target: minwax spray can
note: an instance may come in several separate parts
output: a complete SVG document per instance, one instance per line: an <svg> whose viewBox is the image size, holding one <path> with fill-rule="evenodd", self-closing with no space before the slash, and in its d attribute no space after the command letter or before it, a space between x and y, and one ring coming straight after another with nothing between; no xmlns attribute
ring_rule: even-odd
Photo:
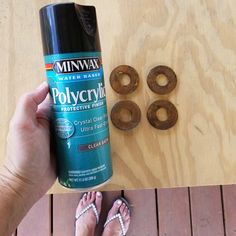
<svg viewBox="0 0 236 236"><path fill-rule="evenodd" d="M109 180L112 175L112 169L109 134L105 87L104 83L100 44L95 7L91 6L83 6L73 3L67 3L63 4L54 4L43 7L40 11L40 18L43 48L45 61L47 79L49 84L52 107L52 116L53 142L55 142L58 173L58 177L60 184L68 188L85 190L100 186Z"/></svg>

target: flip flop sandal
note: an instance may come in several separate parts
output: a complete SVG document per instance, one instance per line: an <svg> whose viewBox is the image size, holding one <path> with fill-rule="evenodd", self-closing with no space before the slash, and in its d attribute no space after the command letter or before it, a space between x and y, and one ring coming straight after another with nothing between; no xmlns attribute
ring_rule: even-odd
<svg viewBox="0 0 236 236"><path fill-rule="evenodd" d="M124 222L120 213L117 214L108 219L107 220L104 225L104 228L110 223L114 220L118 218L121 228L122 234L122 236L125 236L125 231L126 231L125 229ZM119 198L115 200L118 201L116 200L121 200L123 204L124 203L125 203L129 210L130 212L130 205L126 199L122 197Z"/></svg>
<svg viewBox="0 0 236 236"><path fill-rule="evenodd" d="M90 209L92 208L93 211L95 215L96 219L96 224L98 224L99 220L99 214L97 210L96 205L93 203L90 204L86 207L79 213L76 215L75 220L75 224L79 218ZM82 195L81 199L79 200L81 200L84 195Z"/></svg>

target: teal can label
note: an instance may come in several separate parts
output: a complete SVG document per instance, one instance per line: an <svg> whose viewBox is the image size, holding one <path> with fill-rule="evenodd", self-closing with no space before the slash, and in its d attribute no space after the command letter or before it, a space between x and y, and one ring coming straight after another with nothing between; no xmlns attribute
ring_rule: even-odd
<svg viewBox="0 0 236 236"><path fill-rule="evenodd" d="M84 52L80 53L53 54L45 56L46 72L50 91L52 106L52 123L55 140L59 183L68 188L84 189L98 186L110 179L112 175L112 168L110 148L108 119L106 101L106 97L104 79L101 56L101 52Z"/></svg>

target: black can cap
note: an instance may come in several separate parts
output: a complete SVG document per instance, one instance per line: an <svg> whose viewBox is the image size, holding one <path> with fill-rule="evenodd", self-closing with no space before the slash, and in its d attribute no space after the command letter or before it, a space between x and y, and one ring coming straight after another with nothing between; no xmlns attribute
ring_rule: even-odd
<svg viewBox="0 0 236 236"><path fill-rule="evenodd" d="M42 39L44 55L57 54L62 53L85 52L101 51L100 46L99 34L98 29L96 15L96 11L95 7L91 6L84 6L73 3L66 3L62 4L52 4L44 7L40 9L40 20Z"/></svg>

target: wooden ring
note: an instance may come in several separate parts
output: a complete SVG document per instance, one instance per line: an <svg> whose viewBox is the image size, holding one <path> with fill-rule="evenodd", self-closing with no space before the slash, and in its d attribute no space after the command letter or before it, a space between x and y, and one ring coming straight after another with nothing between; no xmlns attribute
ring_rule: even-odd
<svg viewBox="0 0 236 236"><path fill-rule="evenodd" d="M175 125L178 119L178 113L176 108L171 102L164 100L157 100L150 105L147 112L147 118L150 124L154 127L161 130L165 130L170 128ZM163 121L159 120L156 113L160 108L164 108L166 110L167 114L167 120Z"/></svg>
<svg viewBox="0 0 236 236"><path fill-rule="evenodd" d="M111 120L114 126L119 129L122 130L129 130L134 128L137 126L141 119L141 113L140 109L137 104L131 101L127 100L123 101L121 101L115 104L112 109L111 112ZM125 109L129 111L131 115L131 120L126 122L121 119L120 113L122 109Z"/></svg>
<svg viewBox="0 0 236 236"><path fill-rule="evenodd" d="M133 67L126 65L121 65L117 67L111 72L110 79L110 83L113 90L120 94L125 95L131 93L137 89L139 82L139 76L137 72ZM130 83L126 85L122 85L121 81L121 77L125 74L128 75L130 79Z"/></svg>
<svg viewBox="0 0 236 236"><path fill-rule="evenodd" d="M174 71L170 68L169 67L160 65L161 66L157 66L150 70L150 71L147 78L147 82L150 89L154 92L161 95L169 93L176 87L177 81L177 77ZM158 75L163 75L167 77L168 82L167 84L163 86L159 85L156 79Z"/></svg>

